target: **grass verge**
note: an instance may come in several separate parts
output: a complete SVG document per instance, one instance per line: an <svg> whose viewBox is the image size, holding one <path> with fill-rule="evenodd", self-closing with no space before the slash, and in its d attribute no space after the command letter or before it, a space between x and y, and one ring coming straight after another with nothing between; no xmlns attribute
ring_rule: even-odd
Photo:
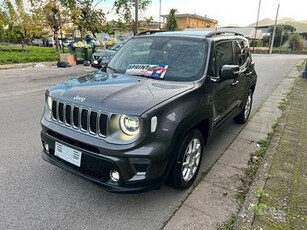
<svg viewBox="0 0 307 230"><path fill-rule="evenodd" d="M55 48L49 47L39 47L29 46L25 46L23 50L21 46L0 46L0 64L8 64L19 63L38 62L51 61L55 61L58 59L57 54Z"/></svg>

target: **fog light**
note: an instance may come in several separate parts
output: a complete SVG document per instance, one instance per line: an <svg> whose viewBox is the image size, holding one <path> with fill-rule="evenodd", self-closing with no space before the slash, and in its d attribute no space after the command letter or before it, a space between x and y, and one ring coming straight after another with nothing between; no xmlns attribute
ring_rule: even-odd
<svg viewBox="0 0 307 230"><path fill-rule="evenodd" d="M48 153L49 151L49 145L46 143L44 143L44 148Z"/></svg>
<svg viewBox="0 0 307 230"><path fill-rule="evenodd" d="M115 170L111 170L110 173L110 177L112 181L117 182L119 181L120 177L120 176L119 172Z"/></svg>

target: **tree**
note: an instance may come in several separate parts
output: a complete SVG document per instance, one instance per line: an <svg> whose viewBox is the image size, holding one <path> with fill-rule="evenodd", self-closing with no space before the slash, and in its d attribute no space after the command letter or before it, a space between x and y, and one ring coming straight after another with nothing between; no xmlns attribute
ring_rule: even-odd
<svg viewBox="0 0 307 230"><path fill-rule="evenodd" d="M62 5L60 0L30 0L32 6L34 10L33 10L41 19L43 23L41 23L46 25L52 30L54 39L55 39L55 46L59 57L61 55L60 54L59 32L60 32L64 23L67 22L68 12L67 8L66 7Z"/></svg>
<svg viewBox="0 0 307 230"><path fill-rule="evenodd" d="M178 27L177 22L175 17L175 13L178 11L175 9L171 9L167 18L167 21L165 29L169 31L173 31L178 30Z"/></svg>
<svg viewBox="0 0 307 230"><path fill-rule="evenodd" d="M5 12L0 8L0 42L5 40L6 38L6 32L8 25L8 18Z"/></svg>
<svg viewBox="0 0 307 230"><path fill-rule="evenodd" d="M129 30L133 29L133 30L136 35L138 24L132 17L132 12L135 10L136 6L136 2L138 2L138 11L144 11L147 7L147 6L151 4L151 0L115 0L114 5L115 10L117 15L119 15L118 24L122 26L121 29L124 30ZM122 22L126 22L123 25Z"/></svg>
<svg viewBox="0 0 307 230"><path fill-rule="evenodd" d="M91 32L94 37L96 37L96 34L101 32L105 30L107 26L105 18L105 14L102 9L97 9L98 5L103 1L101 0L61 0L62 3L70 10L71 18L74 24L78 26L78 28L81 32L81 36L83 37L83 35L87 32Z"/></svg>
<svg viewBox="0 0 307 230"><path fill-rule="evenodd" d="M145 17L144 18L145 24L147 28L147 30L149 30L151 25L152 25L152 24L154 20L154 19L151 15L149 18Z"/></svg>
<svg viewBox="0 0 307 230"><path fill-rule="evenodd" d="M289 38L289 42L291 50L296 52L297 51L302 51L303 49L303 45L302 38L298 33L295 33L291 34Z"/></svg>
<svg viewBox="0 0 307 230"><path fill-rule="evenodd" d="M274 47L278 47L288 40L290 33L291 33L295 31L297 29L290 25L277 25L276 28L275 36L273 45ZM268 30L268 32L272 34L273 32L274 27L272 26L270 26ZM267 37L265 41L264 39L264 43L266 43Z"/></svg>
<svg viewBox="0 0 307 230"><path fill-rule="evenodd" d="M36 17L35 13L31 12L25 9L23 0L14 0L16 1L9 0L5 0L4 2L7 12L8 32L8 36L10 40L21 41L22 45L29 44L34 36L41 33L43 28L41 23L37 21L37 17Z"/></svg>

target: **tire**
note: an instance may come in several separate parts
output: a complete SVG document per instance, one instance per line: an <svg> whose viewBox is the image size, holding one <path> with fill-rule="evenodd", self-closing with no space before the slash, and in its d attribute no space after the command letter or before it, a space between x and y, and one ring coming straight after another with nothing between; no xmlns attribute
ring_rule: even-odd
<svg viewBox="0 0 307 230"><path fill-rule="evenodd" d="M185 189L191 186L195 180L197 176L201 163L204 144L203 136L199 130L191 130L186 136L180 146L178 156L171 172L168 179L168 184L172 187L180 189Z"/></svg>
<svg viewBox="0 0 307 230"><path fill-rule="evenodd" d="M250 89L244 105L243 109L240 113L240 114L235 117L234 120L236 123L243 124L247 121L250 115L253 101L253 93L251 89Z"/></svg>

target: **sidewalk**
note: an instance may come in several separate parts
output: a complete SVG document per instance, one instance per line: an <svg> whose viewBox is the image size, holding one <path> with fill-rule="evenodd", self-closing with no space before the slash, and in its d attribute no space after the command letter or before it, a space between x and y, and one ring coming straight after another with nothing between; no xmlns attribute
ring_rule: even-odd
<svg viewBox="0 0 307 230"><path fill-rule="evenodd" d="M256 196L258 189L264 187L264 179L252 183L252 186L247 194L246 199L242 209L242 195L240 195L241 188L245 187L242 182L250 168L250 162L254 160L250 155L262 149L260 143L268 137L268 133L272 132L272 127L277 120L282 116L282 112L278 107L288 93L290 93L294 83L298 76L301 76L301 69L294 67L272 94L264 103L228 148L217 162L200 182L165 225L162 230L179 230L183 229L188 230L205 230L228 229L239 229L252 229L254 216L254 212L249 208L250 204L257 204L259 198ZM304 123L295 117L299 115L298 111L291 112L293 122L303 131L307 124L307 111L304 111L305 117ZM269 168L265 158L262 162L260 167ZM263 227L259 227L255 226L255 229L272 229L266 225ZM299 200L294 197L291 205L286 207L293 207L293 204ZM306 216L307 204L299 209L304 211ZM283 182L286 189L290 188L286 182ZM307 110L307 103L301 108ZM256 223L261 223L261 219L256 219ZM296 65L302 66L303 60ZM291 217L298 218L292 212ZM264 172L263 179L268 177ZM307 93L305 89L305 98L307 97ZM290 138L292 131L288 133ZM274 228L277 229L288 229L286 228ZM297 175L297 169L294 174ZM302 135L299 140L303 139ZM275 196L280 193L276 192ZM236 218L239 213L237 222ZM305 130L305 138L307 132ZM304 88L307 89L307 84ZM302 202L300 197L299 202ZM298 183L294 185L297 187ZM307 218L303 217L305 221Z"/></svg>
<svg viewBox="0 0 307 230"><path fill-rule="evenodd" d="M279 126L274 134L269 148L266 154L266 156L251 190L256 191L258 198L255 203L251 201L253 199L247 199L244 206L246 212L241 212L240 217L235 229L296 229L300 230L307 229L307 132L307 78L300 78L295 82L292 92L287 98L288 99L282 116L279 122ZM253 213L250 215L252 205L254 208Z"/></svg>
<svg viewBox="0 0 307 230"><path fill-rule="evenodd" d="M41 62L25 63L20 63L8 64L0 65L0 70L9 69L24 68L28 68L37 66L39 68L47 66L55 66L57 62L55 61L51 61L53 62Z"/></svg>

